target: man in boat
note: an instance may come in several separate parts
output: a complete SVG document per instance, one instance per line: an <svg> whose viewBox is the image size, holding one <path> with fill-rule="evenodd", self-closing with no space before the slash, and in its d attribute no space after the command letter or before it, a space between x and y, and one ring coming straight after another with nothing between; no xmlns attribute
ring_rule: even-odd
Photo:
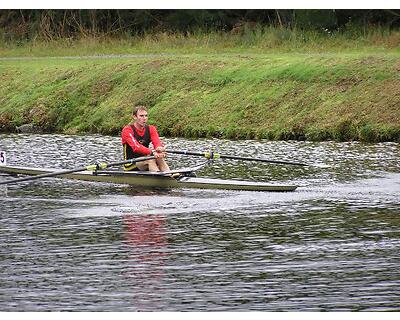
<svg viewBox="0 0 400 320"><path fill-rule="evenodd" d="M159 137L159 135L155 126L147 124L148 118L148 114L147 109L143 106L139 105L134 108L132 116L133 118L133 122L123 128L122 133L122 142L124 159L130 159L150 155L154 155L155 159L140 162L133 164L128 164L124 165L124 170L156 171L154 172L163 171L170 171L169 167L165 160L166 155L165 148ZM150 143L153 145L152 149L150 149Z"/></svg>

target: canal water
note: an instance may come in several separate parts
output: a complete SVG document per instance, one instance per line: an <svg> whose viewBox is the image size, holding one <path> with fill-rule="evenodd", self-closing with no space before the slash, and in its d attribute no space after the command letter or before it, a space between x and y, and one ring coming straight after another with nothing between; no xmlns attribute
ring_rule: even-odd
<svg viewBox="0 0 400 320"><path fill-rule="evenodd" d="M281 193L211 190L142 190L126 186L51 178L0 187L0 311L321 311L400 311L400 145L396 143L363 144L356 142L290 142L164 139L169 148L203 151L212 148L222 153L303 162L311 165L302 167L219 160L198 174L200 176L294 184L300 186L295 192ZM121 161L121 148L119 137L44 135L0 134L0 151L6 151L8 164L69 169L98 161ZM168 159L172 169L200 163L202 159L171 154ZM12 178L2 174L0 181Z"/></svg>

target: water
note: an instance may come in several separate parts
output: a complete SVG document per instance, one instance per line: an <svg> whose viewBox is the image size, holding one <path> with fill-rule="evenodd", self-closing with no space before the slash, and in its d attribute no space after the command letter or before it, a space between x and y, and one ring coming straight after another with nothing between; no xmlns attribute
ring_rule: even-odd
<svg viewBox="0 0 400 320"><path fill-rule="evenodd" d="M0 311L271 311L400 311L400 305L400 209L400 145L395 143L378 144L246 141L164 139L171 148L201 151L213 146L228 154L260 156L316 164L307 168L234 161L219 161L199 174L204 176L262 181L270 181L299 185L298 191L289 193L272 193L202 190L139 190L126 186L64 180L51 178L0 188ZM2 135L0 139L0 150L7 151L8 164L53 167L69 169L98 161L119 161L121 152L119 138L97 136L29 135ZM202 159L170 155L169 162L173 168L195 164ZM1 180L11 178L0 175Z"/></svg>

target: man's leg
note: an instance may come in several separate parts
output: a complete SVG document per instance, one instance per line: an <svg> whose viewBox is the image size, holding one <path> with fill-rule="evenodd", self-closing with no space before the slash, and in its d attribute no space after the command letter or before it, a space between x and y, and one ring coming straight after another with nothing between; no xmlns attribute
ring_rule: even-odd
<svg viewBox="0 0 400 320"><path fill-rule="evenodd" d="M168 165L164 159L162 158L158 159L157 160L153 159L145 161L138 162L136 165L140 171L150 171L154 172L163 171L168 171L170 170Z"/></svg>
<svg viewBox="0 0 400 320"><path fill-rule="evenodd" d="M158 158L160 159L156 159L156 163L159 169L159 171L170 171L170 169L164 158Z"/></svg>
<svg viewBox="0 0 400 320"><path fill-rule="evenodd" d="M151 161L155 161L153 160L148 160L146 161L137 162L136 164L137 168L141 171L148 171L149 169L149 162Z"/></svg>

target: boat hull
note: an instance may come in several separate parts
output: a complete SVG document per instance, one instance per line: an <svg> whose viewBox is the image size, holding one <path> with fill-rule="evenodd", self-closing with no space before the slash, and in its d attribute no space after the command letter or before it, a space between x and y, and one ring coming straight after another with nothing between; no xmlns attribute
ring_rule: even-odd
<svg viewBox="0 0 400 320"><path fill-rule="evenodd" d="M102 171L96 172L88 171L84 171L79 173L72 173L58 176L56 177L95 182L102 182L120 184L126 184L143 188L187 188L210 189L240 190L253 191L267 191L278 192L293 191L298 187L293 185L270 184L259 182L232 180L228 180L182 176L184 177L175 178L169 175L156 174L144 174L134 171L130 172L122 171ZM54 169L10 166L0 166L0 171L9 174L39 175L59 171Z"/></svg>

